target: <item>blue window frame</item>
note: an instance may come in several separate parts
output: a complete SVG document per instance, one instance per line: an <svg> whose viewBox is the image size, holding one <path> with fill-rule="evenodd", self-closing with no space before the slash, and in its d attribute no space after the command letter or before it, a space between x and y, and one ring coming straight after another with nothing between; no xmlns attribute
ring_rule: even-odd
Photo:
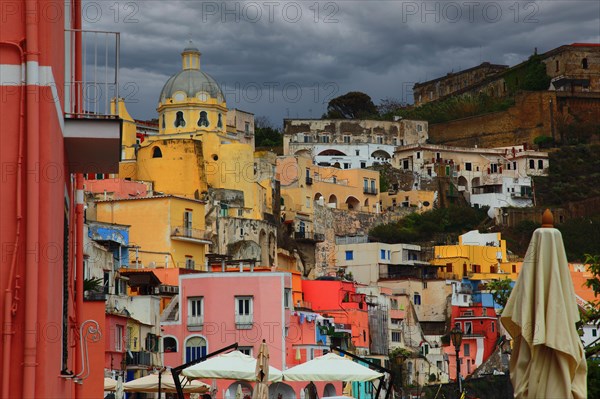
<svg viewBox="0 0 600 399"><path fill-rule="evenodd" d="M353 252L352 250L348 250L346 251L345 252L345 256L346 260L353 260Z"/></svg>
<svg viewBox="0 0 600 399"><path fill-rule="evenodd" d="M383 249L381 249L380 252L380 258L383 260L387 259L386 258L386 251Z"/></svg>

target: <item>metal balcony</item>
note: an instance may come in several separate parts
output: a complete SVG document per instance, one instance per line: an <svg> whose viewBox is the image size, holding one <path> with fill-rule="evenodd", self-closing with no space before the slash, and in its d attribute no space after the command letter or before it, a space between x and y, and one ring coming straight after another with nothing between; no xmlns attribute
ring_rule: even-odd
<svg viewBox="0 0 600 399"><path fill-rule="evenodd" d="M313 178L307 176L305 179L306 185L312 185L313 183Z"/></svg>
<svg viewBox="0 0 600 399"><path fill-rule="evenodd" d="M126 366L152 366L151 356L151 352L135 351L126 351Z"/></svg>
<svg viewBox="0 0 600 399"><path fill-rule="evenodd" d="M376 195L378 194L378 190L376 188L364 187L363 189L363 193L365 194Z"/></svg>
<svg viewBox="0 0 600 399"><path fill-rule="evenodd" d="M186 240L210 244L211 232L206 230L195 229L182 226L172 227L171 236L172 239L180 239L186 241Z"/></svg>
<svg viewBox="0 0 600 399"><path fill-rule="evenodd" d="M304 231L296 231L294 234L294 239L298 241L307 242L322 242L326 239L325 238L324 234Z"/></svg>
<svg viewBox="0 0 600 399"><path fill-rule="evenodd" d="M121 155L122 120L118 116L118 101L111 105L113 99L119 98L119 65L120 37L118 32L110 32L75 30L66 30L66 56L64 83L64 107L65 123L64 130L65 146L69 168L72 173L117 173Z"/></svg>

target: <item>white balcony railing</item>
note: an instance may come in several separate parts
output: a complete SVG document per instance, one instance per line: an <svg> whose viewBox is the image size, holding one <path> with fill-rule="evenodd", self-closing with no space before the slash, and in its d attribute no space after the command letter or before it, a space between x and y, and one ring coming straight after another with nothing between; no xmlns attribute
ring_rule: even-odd
<svg viewBox="0 0 600 399"><path fill-rule="evenodd" d="M204 316L202 315L198 315L200 316L188 316L187 321L187 325L189 326L196 327L203 326L204 322Z"/></svg>
<svg viewBox="0 0 600 399"><path fill-rule="evenodd" d="M253 318L253 314L249 314L243 315L236 314L235 316L235 320L236 326L238 329L250 329L252 328Z"/></svg>

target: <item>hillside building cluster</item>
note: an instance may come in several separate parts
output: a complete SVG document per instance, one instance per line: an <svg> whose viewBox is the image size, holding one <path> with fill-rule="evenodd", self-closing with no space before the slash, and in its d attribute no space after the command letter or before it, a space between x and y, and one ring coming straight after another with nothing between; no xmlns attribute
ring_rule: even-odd
<svg viewBox="0 0 600 399"><path fill-rule="evenodd" d="M241 351L254 357L263 338L269 346L271 365L283 370L324 354L334 345L388 367L399 367L400 387L408 393L423 385L446 383L456 378L456 353L448 341L448 330L457 324L465 334L460 349L464 377L480 374L483 367L501 375L507 368L488 361L503 356L506 336L497 320L500 309L486 285L490 280L515 279L525 265L511 254L499 233L466 232L454 243L438 246L373 242L367 233L374 226L451 203L490 208L489 216L501 222L506 208L530 206L536 202L532 177L548 173L548 154L531 148L531 143L494 148L470 148L430 144L428 122L415 120L284 120L284 155L256 150L254 115L229 107L219 84L201 68L200 52L191 42L182 52L181 69L166 81L157 102L158 118L153 122L135 121L122 98L106 99L105 108L92 110L80 97L85 86L80 63L86 45L78 18L72 20L61 13L59 23L38 18L24 33L19 20L7 21L6 32L28 40L3 45L0 92L12 100L0 104L7 130L0 151L4 163L16 166L5 173L6 193L15 193L0 210L2 237L11 237L0 261L4 337L1 355L2 397L102 397L104 377L127 382L164 367L175 367L237 342ZM600 64L594 53L581 59L579 52L595 46L573 45L543 55L544 63L557 66L552 87L599 91L595 75L578 76L580 71L597 71ZM348 394L363 399L375 396L371 383L316 382L312 384L283 381L269 387L277 399L295 399L310 391L309 398ZM507 70L504 66L484 65L436 82L435 97L429 83L423 84L417 105L493 79ZM253 385L242 381L211 382L213 398L234 398L239 389L251 397ZM583 282L591 275L584 265L570 265L579 304L587 307L593 296ZM26 172L58 164L59 176L53 181ZM402 178L396 182L388 182L379 168L392 168ZM584 341L596 341L597 327L585 326ZM42 92L54 101L35 103L34 96ZM44 247L44 257L31 257L31 248ZM114 43L118 56L118 35L103 34ZM75 13L81 13L79 2L67 3ZM69 90L51 91L64 83ZM14 367L14 359L22 359L22 367ZM38 42L37 29L47 37ZM64 26L75 34L65 35Z"/></svg>

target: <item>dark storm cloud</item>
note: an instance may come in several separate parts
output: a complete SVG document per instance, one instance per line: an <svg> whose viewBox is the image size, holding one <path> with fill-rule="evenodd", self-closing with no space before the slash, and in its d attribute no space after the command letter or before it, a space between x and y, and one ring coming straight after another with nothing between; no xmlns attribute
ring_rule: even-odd
<svg viewBox="0 0 600 399"><path fill-rule="evenodd" d="M436 2L386 1L295 2L291 1L228 1L194 1L84 2L84 12L100 7L102 11L100 18L95 12L84 18L86 28L121 31L121 82L134 82L138 89L128 107L134 117L144 119L156 117L155 109L160 89L168 77L180 70L180 53L190 37L202 53L202 68L223 85L229 106L268 116L278 124L283 117L320 117L331 97L353 90L365 91L377 102L386 96L410 101L410 90L415 82L436 78L449 72L472 67L484 61L513 65L526 59L537 46L539 53L572 42L600 42L600 3L595 1L440 1Z"/></svg>

